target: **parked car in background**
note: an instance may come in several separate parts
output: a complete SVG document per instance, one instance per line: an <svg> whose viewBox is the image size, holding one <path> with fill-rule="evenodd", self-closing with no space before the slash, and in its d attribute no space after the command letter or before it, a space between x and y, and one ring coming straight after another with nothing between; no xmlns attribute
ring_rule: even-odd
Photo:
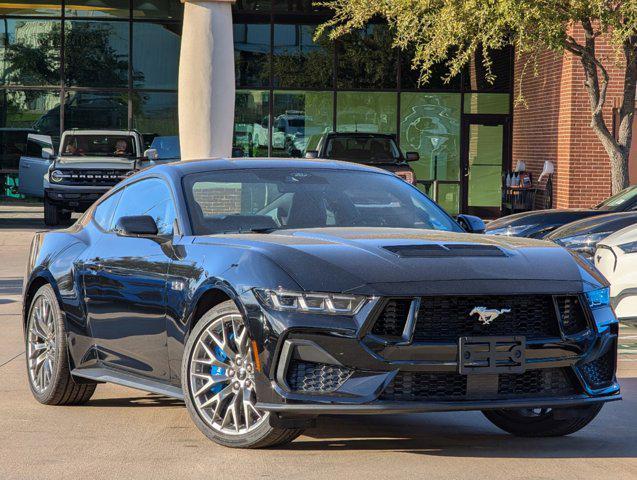
<svg viewBox="0 0 637 480"><path fill-rule="evenodd" d="M488 224L486 232L487 234L542 238L561 226L577 220L610 213L633 211L637 210L637 185L633 185L615 195L610 197L593 208L587 209L562 209L540 210L520 213L503 217Z"/></svg>
<svg viewBox="0 0 637 480"><path fill-rule="evenodd" d="M598 243L610 235L626 227L637 223L637 211L625 212L613 213L582 219L565 225L556 229L552 232L544 237L544 239L553 241L571 250L578 252L588 260L592 262L594 253Z"/></svg>
<svg viewBox="0 0 637 480"><path fill-rule="evenodd" d="M410 183L414 184L416 180L415 172L408 163L419 160L419 154L415 152L407 152L404 156L399 148L394 135L374 133L347 133L331 132L321 136L314 150L306 150L305 158L316 158L340 160L380 167L393 173Z"/></svg>
<svg viewBox="0 0 637 480"><path fill-rule="evenodd" d="M620 321L637 325L637 225L632 225L616 232L607 237L598 244L594 257L595 265L611 284L610 290L611 302Z"/></svg>
<svg viewBox="0 0 637 480"><path fill-rule="evenodd" d="M68 130L62 135L59 154L55 157L53 149L46 144L46 138L31 137L33 141L41 140L39 147L41 159L31 156L21 158L20 181L21 192L34 192L37 196L41 191L44 198L44 220L46 225L56 225L69 219L72 212L82 212L115 184L137 169L138 161L142 158L143 138L137 131L115 130Z"/></svg>

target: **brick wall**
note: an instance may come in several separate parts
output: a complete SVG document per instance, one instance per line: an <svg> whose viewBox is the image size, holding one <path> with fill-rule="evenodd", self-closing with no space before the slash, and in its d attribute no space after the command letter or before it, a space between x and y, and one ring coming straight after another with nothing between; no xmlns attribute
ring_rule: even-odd
<svg viewBox="0 0 637 480"><path fill-rule="evenodd" d="M193 188L193 196L195 200L201 207L204 215L209 216L213 215L236 214L241 213L241 190L240 186L216 187L207 187L205 186Z"/></svg>
<svg viewBox="0 0 637 480"><path fill-rule="evenodd" d="M524 160L529 170L533 171L535 180L539 176L545 159L555 163L556 173L554 177L554 207L588 207L596 204L610 194L610 169L608 157L596 135L590 127L590 109L588 97L584 85L584 74L579 58L569 53L559 54L547 52L540 57L538 68L539 76L534 76L530 66L522 79L523 60L518 60L515 69L515 81L516 95L521 86L527 105L517 104L514 110L513 139L513 165L519 160ZM622 91L622 73L609 45L600 40L597 46L611 77L604 114L608 127L612 130L612 108L619 105ZM581 39L583 33L575 31L575 37Z"/></svg>

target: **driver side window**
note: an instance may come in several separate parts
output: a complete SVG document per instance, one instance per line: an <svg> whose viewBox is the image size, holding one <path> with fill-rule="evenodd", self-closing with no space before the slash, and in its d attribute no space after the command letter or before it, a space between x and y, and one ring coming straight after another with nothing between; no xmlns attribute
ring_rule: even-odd
<svg viewBox="0 0 637 480"><path fill-rule="evenodd" d="M169 235L173 233L173 227L176 216L173 199L169 187L161 180L154 178L141 180L126 187L114 215L113 226L119 218L126 216L133 216L148 215L154 218L157 225L159 235Z"/></svg>

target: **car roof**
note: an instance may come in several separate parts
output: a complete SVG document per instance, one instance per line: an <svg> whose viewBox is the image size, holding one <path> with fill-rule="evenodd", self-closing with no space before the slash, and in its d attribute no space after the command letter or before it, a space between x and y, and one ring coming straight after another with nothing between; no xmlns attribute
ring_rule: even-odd
<svg viewBox="0 0 637 480"><path fill-rule="evenodd" d="M148 172L163 172L169 175L183 176L195 173L201 173L211 171L248 169L318 169L364 171L392 175L391 173L379 168L354 163L325 159L255 158L242 157L244 158L225 158L190 160L184 160L156 166L143 171Z"/></svg>

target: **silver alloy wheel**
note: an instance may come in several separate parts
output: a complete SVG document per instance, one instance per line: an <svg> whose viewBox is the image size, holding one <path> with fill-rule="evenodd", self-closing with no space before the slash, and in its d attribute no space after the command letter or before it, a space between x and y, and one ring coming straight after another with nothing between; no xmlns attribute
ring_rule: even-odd
<svg viewBox="0 0 637 480"><path fill-rule="evenodd" d="M55 328L55 322L53 316L53 309L49 300L45 296L41 296L36 299L32 308L29 320L28 329L27 360L30 380L35 390L39 393L44 392L51 382L55 366L57 349L57 342Z"/></svg>
<svg viewBox="0 0 637 480"><path fill-rule="evenodd" d="M255 429L267 419L268 413L256 410L256 396L254 388L254 366L248 333L239 314L228 314L215 319L199 336L196 340L189 363L189 385L194 405L201 418L212 428L221 433L234 435L247 433Z"/></svg>

